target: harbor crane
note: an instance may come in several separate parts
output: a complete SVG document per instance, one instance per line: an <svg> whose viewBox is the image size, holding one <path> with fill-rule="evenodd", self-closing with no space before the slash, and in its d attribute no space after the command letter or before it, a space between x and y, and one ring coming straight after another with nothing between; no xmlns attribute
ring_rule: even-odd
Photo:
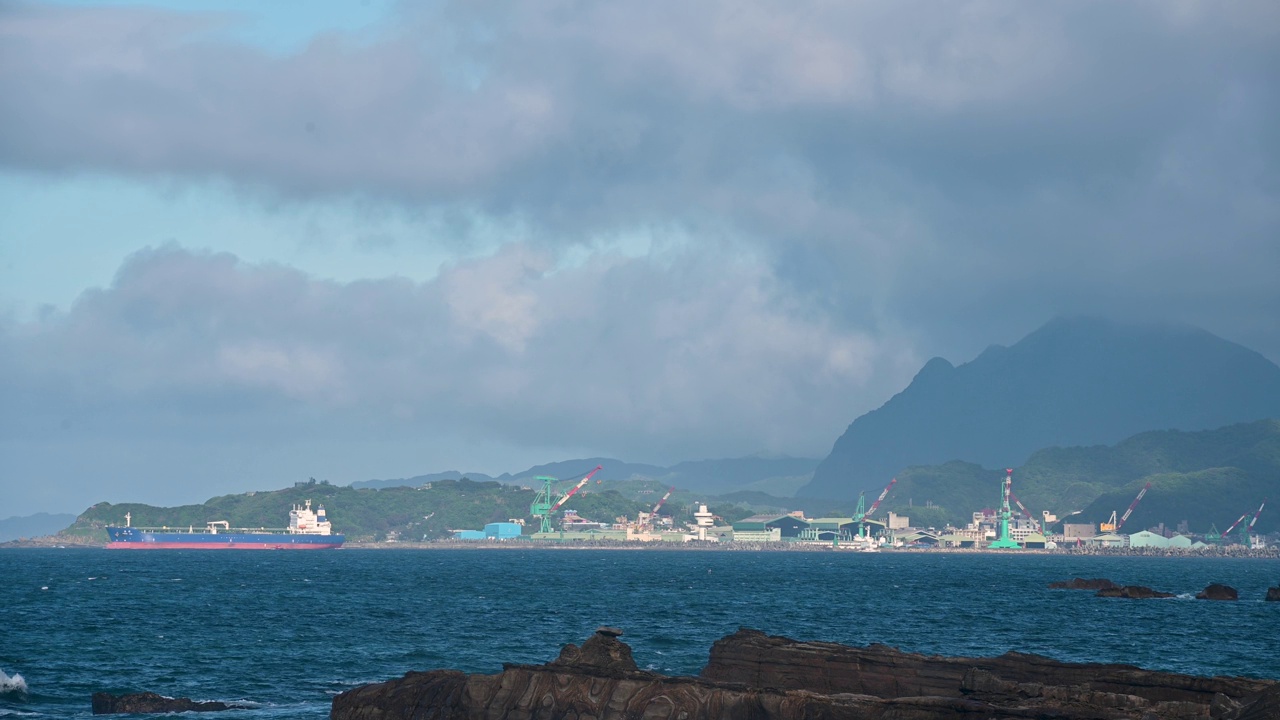
<svg viewBox="0 0 1280 720"><path fill-rule="evenodd" d="M661 507L669 498L676 488L673 485L660 499L655 505L650 512L650 516L655 516Z"/></svg>
<svg viewBox="0 0 1280 720"><path fill-rule="evenodd" d="M867 535L864 521L869 517L875 513L879 506L887 496L891 489L896 483L896 477L891 479L890 483L885 487L869 509L864 511L865 503L865 491L860 494L856 513L853 519L858 524L857 537L865 539Z"/></svg>
<svg viewBox="0 0 1280 720"><path fill-rule="evenodd" d="M1252 514L1252 518L1247 525L1241 528L1241 544L1246 547L1251 547L1251 537L1258 518L1265 506L1267 501L1265 497L1262 503L1257 510ZM1234 530L1245 520L1250 517L1250 513L1246 512L1221 535L1222 539L1226 541Z"/></svg>
<svg viewBox="0 0 1280 720"><path fill-rule="evenodd" d="M1147 482L1137 495L1125 512L1117 522L1115 510L1112 513L1109 522L1100 524L1101 532L1114 532L1118 533L1151 486L1152 482Z"/></svg>
<svg viewBox="0 0 1280 720"><path fill-rule="evenodd" d="M653 521L657 516L659 510L672 494L676 488L673 485L658 501L648 513L640 513L638 518L637 523L642 528L652 529Z"/></svg>
<svg viewBox="0 0 1280 720"><path fill-rule="evenodd" d="M1249 513L1247 512L1243 514L1221 534L1220 538L1224 543L1227 542L1231 532L1244 521L1249 517Z"/></svg>
<svg viewBox="0 0 1280 720"><path fill-rule="evenodd" d="M1259 517L1266 503L1266 497L1262 503L1245 529L1242 533L1242 540L1244 545L1249 548L1253 547L1251 539L1254 535L1254 528Z"/></svg>
<svg viewBox="0 0 1280 720"><path fill-rule="evenodd" d="M1001 506L999 513L999 537L987 546L991 549L1020 549L1020 545L1011 538L1009 525L1012 515L1010 502L1013 468L1006 468L1006 479L1002 483Z"/></svg>
<svg viewBox="0 0 1280 720"><path fill-rule="evenodd" d="M553 502L552 485L557 481L555 477L539 476L535 479L543 482L543 487L535 497L530 507L530 515L541 520L540 533L551 533L550 517L556 511L575 494L590 481L595 474L603 468L598 464L593 470L588 473L571 489L561 497Z"/></svg>
<svg viewBox="0 0 1280 720"><path fill-rule="evenodd" d="M1012 501L1031 522L1035 531L1041 534L1046 534L1044 526L1019 500L1010 488L1009 496ZM1048 514L1046 510L1046 515Z"/></svg>

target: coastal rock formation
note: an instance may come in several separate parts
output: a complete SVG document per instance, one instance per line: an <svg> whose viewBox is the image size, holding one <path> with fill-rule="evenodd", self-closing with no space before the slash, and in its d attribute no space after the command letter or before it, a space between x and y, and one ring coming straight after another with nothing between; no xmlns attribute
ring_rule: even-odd
<svg viewBox="0 0 1280 720"><path fill-rule="evenodd" d="M1265 598L1266 601L1280 601L1280 587L1268 587Z"/></svg>
<svg viewBox="0 0 1280 720"><path fill-rule="evenodd" d="M648 720L775 720L829 719L919 720L1036 718L1124 720L1214 718L1218 720L1255 720L1280 697L1280 685L1271 681L1222 677L1210 678L1148 671L1126 665L1064 663L1033 655L1012 652L996 658L949 658L908 653L877 644L862 648L820 642L802 642L744 629L713 644L708 664L699 677L671 677L636 669L629 648L614 635L596 633L580 647L567 645L556 660L544 665L507 665L496 675L470 675L450 670L407 673L402 679L360 687L336 696L332 705L331 720L455 720L633 718Z"/></svg>
<svg viewBox="0 0 1280 720"><path fill-rule="evenodd" d="M1096 594L1097 597L1109 597L1137 599L1170 598L1176 596L1172 593L1168 593L1154 590L1145 586L1122 586L1120 587L1104 588L1099 590Z"/></svg>
<svg viewBox="0 0 1280 720"><path fill-rule="evenodd" d="M197 712L230 710L235 706L216 701L204 702L194 701L188 698L172 698L149 692L115 695L103 692L92 694L92 711L94 715L113 714Z"/></svg>
<svg viewBox="0 0 1280 720"><path fill-rule="evenodd" d="M1228 600L1233 601L1238 600L1238 592L1235 588L1219 583L1212 583L1202 591L1196 595L1196 599L1219 600Z"/></svg>
<svg viewBox="0 0 1280 720"><path fill-rule="evenodd" d="M1068 581L1058 581L1052 582L1047 586L1051 589L1063 589L1098 590L1116 588L1121 586L1108 579L1103 578L1089 579L1075 578Z"/></svg>

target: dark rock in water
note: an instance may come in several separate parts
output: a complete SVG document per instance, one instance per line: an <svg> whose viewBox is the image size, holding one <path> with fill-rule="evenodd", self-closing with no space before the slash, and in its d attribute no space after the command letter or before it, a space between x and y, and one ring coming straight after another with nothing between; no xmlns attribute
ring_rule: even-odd
<svg viewBox="0 0 1280 720"><path fill-rule="evenodd" d="M1238 600L1238 590L1229 586L1217 583L1212 583L1202 591L1196 595L1196 599L1219 600L1229 600L1233 601Z"/></svg>
<svg viewBox="0 0 1280 720"><path fill-rule="evenodd" d="M633 672L638 670L628 645L618 640L616 635L609 634L598 631L587 639L580 648L572 644L566 645L552 665L579 666L607 669L624 672Z"/></svg>
<svg viewBox="0 0 1280 720"><path fill-rule="evenodd" d="M1068 581L1060 581L1052 582L1047 586L1051 589L1064 589L1097 590L1115 588L1121 586L1106 578L1089 579L1075 578Z"/></svg>
<svg viewBox="0 0 1280 720"><path fill-rule="evenodd" d="M169 713L195 711L219 711L231 709L235 706L216 701L204 702L193 701L188 698L172 698L149 692L116 695L100 692L92 695L92 711L94 715L137 713Z"/></svg>
<svg viewBox="0 0 1280 720"><path fill-rule="evenodd" d="M877 644L863 648L816 642L801 642L743 629L714 643L708 664L699 677L670 677L635 669L629 647L612 637L596 633L579 648L567 645L559 660L543 665L508 665L497 675L469 675L449 670L409 673L400 679L353 689L334 697L331 720L468 720L592 718L795 720L825 718L921 720L1042 718L1120 720L1214 718L1221 720L1258 720L1280 696L1280 683L1245 678L1203 677L1147 671L1128 665L1063 663L1035 655L1010 653L994 658L951 658L912 654Z"/></svg>
<svg viewBox="0 0 1280 720"><path fill-rule="evenodd" d="M1280 587L1271 587L1267 589L1265 600L1267 601L1280 601Z"/></svg>
<svg viewBox="0 0 1280 720"><path fill-rule="evenodd" d="M1176 596L1173 594L1154 590L1148 587L1142 586L1120 586L1122 587L1104 588L1095 593L1097 597L1109 597L1137 599L1170 598Z"/></svg>

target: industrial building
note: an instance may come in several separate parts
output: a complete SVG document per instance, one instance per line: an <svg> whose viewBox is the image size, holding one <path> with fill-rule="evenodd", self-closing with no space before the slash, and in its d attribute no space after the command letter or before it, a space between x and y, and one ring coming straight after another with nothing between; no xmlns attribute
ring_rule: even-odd
<svg viewBox="0 0 1280 720"><path fill-rule="evenodd" d="M755 515L732 523L734 542L774 542L797 539L803 529L808 528L808 524L804 519L788 514L785 515Z"/></svg>
<svg viewBox="0 0 1280 720"><path fill-rule="evenodd" d="M486 524L483 530L454 530L454 539L470 541L497 540L510 540L522 538L523 523L514 521L490 523Z"/></svg>

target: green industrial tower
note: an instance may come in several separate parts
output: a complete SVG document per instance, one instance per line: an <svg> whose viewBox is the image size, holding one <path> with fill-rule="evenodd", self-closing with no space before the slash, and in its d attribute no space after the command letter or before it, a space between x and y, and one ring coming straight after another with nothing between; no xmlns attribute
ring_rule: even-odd
<svg viewBox="0 0 1280 720"><path fill-rule="evenodd" d="M1009 526L1012 514L1009 499L1011 492L1011 479L1013 470L1009 468L1005 479L1002 484L1001 505L999 516L1000 529L998 538L987 546L991 549L1021 549L1021 546L1010 537Z"/></svg>

